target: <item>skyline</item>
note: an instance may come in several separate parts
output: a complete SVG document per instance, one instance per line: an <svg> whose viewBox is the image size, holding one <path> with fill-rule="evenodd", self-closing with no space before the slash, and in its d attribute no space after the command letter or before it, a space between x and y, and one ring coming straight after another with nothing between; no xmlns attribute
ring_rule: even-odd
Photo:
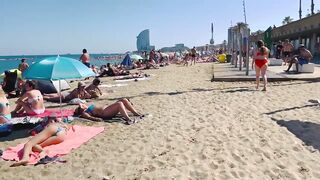
<svg viewBox="0 0 320 180"><path fill-rule="evenodd" d="M0 56L11 55L70 54L79 54L84 47L91 53L120 53L136 50L136 37L144 29L150 29L150 44L155 45L157 49L182 43L189 47L209 44L211 36L211 23L214 22L214 38L215 44L220 44L223 40L227 40L227 29L238 22L244 22L242 0L231 0L227 2L207 0L202 0L198 2L178 0L171 1L167 0L161 1L151 0L147 1L139 0L98 1L72 0L65 2L61 0L48 0L44 3L40 0L23 1L19 0L1 0L0 5L0 23L2 27L0 31L1 36L0 51ZM285 16L290 16L295 20L299 20L299 1L286 0L280 1L268 0L268 10L263 19L259 19L262 15L260 4L252 0L246 0L247 22L252 32L259 30L264 30L273 25L280 27ZM310 0L303 0L302 4L303 18L310 12ZM316 13L320 7L320 0L314 0Z"/></svg>

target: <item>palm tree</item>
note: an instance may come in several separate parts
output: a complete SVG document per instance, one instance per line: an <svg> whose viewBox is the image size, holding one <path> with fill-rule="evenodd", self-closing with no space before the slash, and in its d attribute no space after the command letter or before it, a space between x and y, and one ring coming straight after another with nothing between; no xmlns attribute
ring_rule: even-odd
<svg viewBox="0 0 320 180"><path fill-rule="evenodd" d="M293 20L294 19L289 16L288 16L284 18L282 22L283 25L291 23Z"/></svg>

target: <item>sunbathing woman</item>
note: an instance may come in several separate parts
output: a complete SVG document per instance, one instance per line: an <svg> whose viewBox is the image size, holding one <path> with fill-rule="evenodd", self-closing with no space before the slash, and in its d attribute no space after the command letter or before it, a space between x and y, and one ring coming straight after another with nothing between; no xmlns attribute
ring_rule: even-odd
<svg viewBox="0 0 320 180"><path fill-rule="evenodd" d="M45 107L43 101L43 97L40 91L36 89L35 88L35 83L32 81L26 81L25 86L26 91L23 96L19 98L16 102L17 106L16 107L12 113L15 114L26 113L29 115L36 115L41 114L45 111Z"/></svg>
<svg viewBox="0 0 320 180"><path fill-rule="evenodd" d="M85 104L80 104L75 110L74 115L82 117L90 120L97 121L102 121L102 120L107 118L111 118L115 116L120 112L120 113L124 118L127 124L131 124L135 121L129 117L127 113L126 109L133 113L136 116L142 116L142 114L138 113L134 108L130 102L125 98L124 98L119 101L115 103L105 107L96 107L95 105L91 105L89 106Z"/></svg>
<svg viewBox="0 0 320 180"><path fill-rule="evenodd" d="M0 93L0 124L2 124L6 123L11 120L10 106L9 102L6 97L4 92L3 92L1 88Z"/></svg>
<svg viewBox="0 0 320 180"><path fill-rule="evenodd" d="M85 84L83 82L79 82L78 85L79 86L68 94L63 94L62 92L61 96L62 102L69 102L71 100L76 98L83 99L91 98L90 94L85 90ZM43 98L48 101L57 102L61 101L60 100L60 94L58 93L54 93L52 94L44 94Z"/></svg>
<svg viewBox="0 0 320 180"><path fill-rule="evenodd" d="M11 167L23 165L27 165L29 161L29 157L32 151L41 153L39 154L40 158L43 158L46 154L46 153L43 148L51 145L58 144L64 141L65 139L68 128L68 126L62 122L60 118L56 118L54 116L51 120L50 118L51 121L40 133L32 137L24 146L22 159L19 161L12 164Z"/></svg>

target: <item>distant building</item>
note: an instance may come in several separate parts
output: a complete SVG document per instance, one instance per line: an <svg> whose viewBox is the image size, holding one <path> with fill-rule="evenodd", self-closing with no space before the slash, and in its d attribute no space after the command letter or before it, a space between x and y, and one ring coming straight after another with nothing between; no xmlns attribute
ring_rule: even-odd
<svg viewBox="0 0 320 180"><path fill-rule="evenodd" d="M153 48L155 48L155 46L150 46L149 29L146 29L139 33L139 35L137 37L137 50L138 52L149 51Z"/></svg>
<svg viewBox="0 0 320 180"><path fill-rule="evenodd" d="M314 61L316 58L316 63L320 63L320 13L315 14L296 21L294 21L283 26L277 27L271 29L271 44L275 44L279 41L283 41L288 38L293 44L297 48L300 44L304 44L306 48L310 50L314 57ZM250 37L250 41L253 46L258 39L264 39L266 32L262 32L258 33L252 33Z"/></svg>
<svg viewBox="0 0 320 180"><path fill-rule="evenodd" d="M179 43L181 44L177 44L173 47L164 47L160 49L160 51L165 52L177 52L182 51L189 50L189 48L185 46L183 45L185 44Z"/></svg>

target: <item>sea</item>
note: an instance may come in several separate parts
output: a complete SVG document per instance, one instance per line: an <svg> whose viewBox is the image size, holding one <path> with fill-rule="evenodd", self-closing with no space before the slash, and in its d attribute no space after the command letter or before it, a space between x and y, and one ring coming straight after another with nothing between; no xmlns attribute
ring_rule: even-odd
<svg viewBox="0 0 320 180"><path fill-rule="evenodd" d="M26 59L26 62L30 65L34 63L49 57L53 57L58 55L19 55L17 56L0 56L0 74L7 70L13 69L17 69L19 64L21 63L21 59ZM117 64L121 63L123 55L124 54L90 54L90 62L91 64L99 67L108 63L113 64ZM63 55L59 55L60 56L67 57L79 60L81 54L67 54ZM108 58L108 57L112 57L113 58ZM104 59L108 59L108 60L106 60ZM113 59L111 60L109 60L109 59ZM2 80L1 78L0 81Z"/></svg>

